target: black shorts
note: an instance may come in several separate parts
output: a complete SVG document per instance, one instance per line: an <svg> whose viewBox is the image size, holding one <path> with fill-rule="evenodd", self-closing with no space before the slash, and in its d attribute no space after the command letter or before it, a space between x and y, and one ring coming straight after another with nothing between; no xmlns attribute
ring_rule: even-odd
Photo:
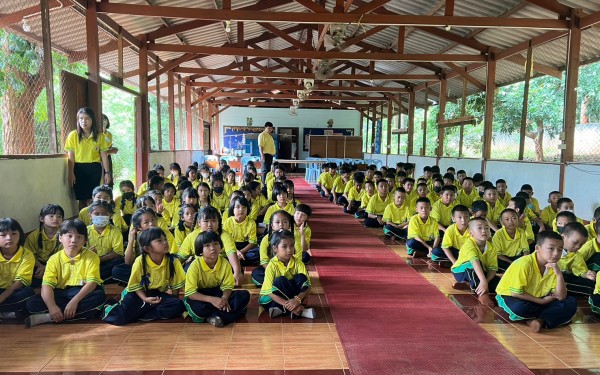
<svg viewBox="0 0 600 375"><path fill-rule="evenodd" d="M74 168L75 180L74 191L77 200L88 200L92 198L93 189L100 185L102 174L102 168L101 163L75 163Z"/></svg>

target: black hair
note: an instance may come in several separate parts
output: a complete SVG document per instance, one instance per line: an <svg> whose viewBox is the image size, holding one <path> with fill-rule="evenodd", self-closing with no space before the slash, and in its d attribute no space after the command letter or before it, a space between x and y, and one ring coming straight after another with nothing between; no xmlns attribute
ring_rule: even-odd
<svg viewBox="0 0 600 375"><path fill-rule="evenodd" d="M368 166L368 169L372 171L376 171L377 170L377 166L374 164L372 164Z"/></svg>
<svg viewBox="0 0 600 375"><path fill-rule="evenodd" d="M600 234L600 219L598 219L594 224L594 229L597 235ZM568 212L567 210L566 212Z"/></svg>
<svg viewBox="0 0 600 375"><path fill-rule="evenodd" d="M187 204L183 204L180 208L178 213L179 217L179 221L177 225L177 227L181 232L185 233L185 227L183 217L186 208L193 208L196 212L196 216L197 214L197 207L193 205ZM195 216L194 219L193 224L197 220Z"/></svg>
<svg viewBox="0 0 600 375"><path fill-rule="evenodd" d="M395 179L396 175L394 173L390 172L388 172L385 177L386 179L389 178Z"/></svg>
<svg viewBox="0 0 600 375"><path fill-rule="evenodd" d="M454 175L450 173L447 173L443 175L443 179L448 179L452 181L456 180L455 179Z"/></svg>
<svg viewBox="0 0 600 375"><path fill-rule="evenodd" d="M471 209L473 213L478 212L488 212L488 207L486 202L482 200L477 200L472 203L472 207Z"/></svg>
<svg viewBox="0 0 600 375"><path fill-rule="evenodd" d="M374 178L383 178L383 173L381 171L377 170L375 172L374 170L373 176L374 174Z"/></svg>
<svg viewBox="0 0 600 375"><path fill-rule="evenodd" d="M598 221L600 220L600 207L597 207L594 211L593 216L593 220Z"/></svg>
<svg viewBox="0 0 600 375"><path fill-rule="evenodd" d="M395 177L402 177L403 179L407 177L407 173L405 171L402 170L398 171L395 175Z"/></svg>
<svg viewBox="0 0 600 375"><path fill-rule="evenodd" d="M136 204L137 208L145 207L146 202L150 202L155 205L156 203L156 201L151 196L147 195L140 197L137 200Z"/></svg>
<svg viewBox="0 0 600 375"><path fill-rule="evenodd" d="M113 197L112 199L113 193L112 189L110 186L106 185L101 185L96 187L95 187L92 192L92 198L97 194L101 192L107 193L109 195L111 203L113 199Z"/></svg>
<svg viewBox="0 0 600 375"><path fill-rule="evenodd" d="M517 209L518 209L520 214L524 214L525 208L526 210L527 203L525 199L521 197L515 196L510 199L510 201L512 201Z"/></svg>
<svg viewBox="0 0 600 375"><path fill-rule="evenodd" d="M160 170L166 171L165 170L164 165L156 163L158 164L154 164L152 169L153 169L158 172Z"/></svg>
<svg viewBox="0 0 600 375"><path fill-rule="evenodd" d="M225 194L225 189L224 191L225 181L224 183L223 179L215 179L213 174L212 189L210 189L209 200L214 198L215 190L214 192L215 186L215 184L220 182L223 186L222 185L223 191L222 189L221 194ZM222 178L222 176L219 172L219 174Z"/></svg>
<svg viewBox="0 0 600 375"><path fill-rule="evenodd" d="M497 179L495 183L496 183L497 186L499 184L502 183L506 184L506 181L503 179Z"/></svg>
<svg viewBox="0 0 600 375"><path fill-rule="evenodd" d="M428 188L427 184L425 183L420 183L418 184L417 184L416 188L423 187Z"/></svg>
<svg viewBox="0 0 600 375"><path fill-rule="evenodd" d="M267 121L264 126L265 128L268 127L273 127L273 123L269 121Z"/></svg>
<svg viewBox="0 0 600 375"><path fill-rule="evenodd" d="M43 238L42 234L43 228L43 218L47 215L53 215L60 214L63 219L65 215L64 210L60 205L54 204L46 204L41 208L39 216L40 220L38 237L37 242L38 249L42 251L43 245ZM52 252L53 255L57 251L60 246L59 236L56 236L56 242Z"/></svg>
<svg viewBox="0 0 600 375"><path fill-rule="evenodd" d="M159 175L157 171L152 169L149 169L146 176L146 180L149 181L155 176L157 176Z"/></svg>
<svg viewBox="0 0 600 375"><path fill-rule="evenodd" d="M246 215L249 215L251 210L251 205L249 201L244 197L243 196L241 197L237 197L231 200L230 203L228 210L229 217L233 217L234 215L233 210L234 212L235 204L238 203L243 206L247 209Z"/></svg>
<svg viewBox="0 0 600 375"><path fill-rule="evenodd" d="M295 207L295 211L301 212L305 214L309 217L312 215L312 209L309 205L305 204L300 204Z"/></svg>
<svg viewBox="0 0 600 375"><path fill-rule="evenodd" d="M433 173L431 178L434 180L438 179L443 181L443 176L441 174L437 173Z"/></svg>
<svg viewBox="0 0 600 375"><path fill-rule="evenodd" d="M431 201L426 197L420 197L416 200L416 204L421 203L426 203L430 205L431 205Z"/></svg>
<svg viewBox="0 0 600 375"><path fill-rule="evenodd" d="M403 193L406 193L406 190L401 186L399 187L398 187L394 190L395 194L397 192Z"/></svg>
<svg viewBox="0 0 600 375"><path fill-rule="evenodd" d="M73 230L84 237L84 242L87 242L88 237L88 233L87 226L81 220L78 219L66 220L62 223L59 234L63 235L72 231Z"/></svg>
<svg viewBox="0 0 600 375"><path fill-rule="evenodd" d="M168 189L173 189L176 193L176 188L172 183L168 182L164 184L161 190L163 194L164 197L165 193Z"/></svg>
<svg viewBox="0 0 600 375"><path fill-rule="evenodd" d="M330 164L329 162L329 168L332 169L337 169L337 164L335 162L331 162Z"/></svg>
<svg viewBox="0 0 600 375"><path fill-rule="evenodd" d="M374 186L375 186L375 184L372 180L369 180L365 181L365 188L366 186L366 185L370 184Z"/></svg>
<svg viewBox="0 0 600 375"><path fill-rule="evenodd" d="M198 200L199 200L199 195L197 191L192 187L187 187L183 192L181 196L181 201L184 202L186 198L194 198ZM197 209L199 206L199 201L197 204Z"/></svg>
<svg viewBox="0 0 600 375"><path fill-rule="evenodd" d="M255 177L253 173L247 171L245 172L244 173L242 179L245 184L249 184L254 181L255 181Z"/></svg>
<svg viewBox="0 0 600 375"><path fill-rule="evenodd" d="M479 182L479 183L483 181L484 179L484 178L483 174L479 173L475 173L472 177L473 182Z"/></svg>
<svg viewBox="0 0 600 375"><path fill-rule="evenodd" d="M350 173L350 169L348 167L344 166L340 168L340 174L348 174Z"/></svg>
<svg viewBox="0 0 600 375"><path fill-rule="evenodd" d="M290 232L294 233L294 229L295 225L294 217L288 212L284 210L277 210L272 214L270 222L265 233L267 237L269 244L267 253L269 258L274 257L274 252L272 251L271 242L273 234L278 232L272 230L272 224L274 221L274 217L280 215L284 216L288 221L290 225Z"/></svg>
<svg viewBox="0 0 600 375"><path fill-rule="evenodd" d="M292 180L288 179L286 179L283 183L284 187L287 189L288 193L288 199L290 194L291 189L295 190L294 182ZM293 207L296 207L298 203L296 200L295 196L295 192L294 195L290 198L292 198L292 202Z"/></svg>
<svg viewBox="0 0 600 375"><path fill-rule="evenodd" d="M440 173L440 167L436 165L432 165L434 166L431 166L431 172L434 173Z"/></svg>
<svg viewBox="0 0 600 375"><path fill-rule="evenodd" d="M515 196L515 197L519 197L525 199L525 200L529 200L530 198L529 194L527 192L523 191L519 191Z"/></svg>
<svg viewBox="0 0 600 375"><path fill-rule="evenodd" d="M122 193L121 197L120 208L122 211L125 207L127 201L133 202L134 206L137 198L135 192L135 188L132 181L128 180L122 180L119 184L119 189L120 191L123 187L127 187L132 190L131 193L132 193L131 197L127 198Z"/></svg>
<svg viewBox="0 0 600 375"><path fill-rule="evenodd" d="M430 166L426 166L423 168L423 172L431 172L432 170Z"/></svg>
<svg viewBox="0 0 600 375"><path fill-rule="evenodd" d="M443 186L444 184L443 179L441 178L434 178L433 181L434 185L437 182Z"/></svg>
<svg viewBox="0 0 600 375"><path fill-rule="evenodd" d="M483 186L483 182L482 185L479 185L484 187L483 192L484 190L484 193L488 191L488 190L492 190L497 191L497 188L495 186L491 185Z"/></svg>
<svg viewBox="0 0 600 375"><path fill-rule="evenodd" d="M110 121L108 117L104 114L101 115L102 117L103 122L105 119L107 122L106 129L109 129L110 127Z"/></svg>
<svg viewBox="0 0 600 375"><path fill-rule="evenodd" d="M150 246L153 241L162 237L166 237L162 229L153 227L146 230L142 231L138 238L139 247L143 250L141 253L142 272L142 276L140 284L146 292L150 284L150 276L147 270L147 262L146 258L148 253L143 249L148 246ZM175 269L174 262L175 260L173 255L168 253L164 255L169 259L169 271L167 279L170 281L175 274Z"/></svg>
<svg viewBox="0 0 600 375"><path fill-rule="evenodd" d="M182 170L181 172L181 167L178 163L174 162L175 163L171 163L169 167L170 170L176 170L181 174Z"/></svg>
<svg viewBox="0 0 600 375"><path fill-rule="evenodd" d="M279 230L281 231L274 232L271 236L270 234L269 243L269 247L273 253L273 254L276 253L272 250L275 248L285 239L290 239L295 240L294 233L291 231L283 230Z"/></svg>
<svg viewBox="0 0 600 375"><path fill-rule="evenodd" d="M464 183L464 181L469 181L473 182L473 178L469 177L465 177L462 182Z"/></svg>
<svg viewBox="0 0 600 375"><path fill-rule="evenodd" d="M468 214L469 210L468 207L463 205L457 204L459 205L454 206L451 212L452 217L455 213L460 212L467 212Z"/></svg>
<svg viewBox="0 0 600 375"><path fill-rule="evenodd" d="M506 213L510 213L514 214L518 219L519 215L516 210L515 210L511 208L506 208L500 213L500 217L501 217Z"/></svg>
<svg viewBox="0 0 600 375"><path fill-rule="evenodd" d="M460 174L466 174L466 171L461 169L462 170L458 170L456 173L457 175Z"/></svg>
<svg viewBox="0 0 600 375"><path fill-rule="evenodd" d="M101 132L99 131L96 117L94 112L92 108L87 107L83 107L78 110L76 117L76 121L77 125L76 129L78 136L79 141L81 141L83 134L83 130L79 124L79 116L84 114L90 117L92 121L92 138L96 141L98 140L98 136Z"/></svg>
<svg viewBox="0 0 600 375"><path fill-rule="evenodd" d="M187 170L186 168L185 176L188 177L190 172L194 171L197 177L198 171L198 169L196 167L192 166L188 166Z"/></svg>
<svg viewBox="0 0 600 375"><path fill-rule="evenodd" d="M560 211L562 212L558 212L556 218L556 222L558 222L558 219L562 217L566 218L570 221L568 222L576 222L577 220L577 218L575 214L569 211Z"/></svg>
<svg viewBox="0 0 600 375"><path fill-rule="evenodd" d="M247 185L251 191L252 192L253 192L258 188L260 187L260 183L257 181L254 180L250 182Z"/></svg>
<svg viewBox="0 0 600 375"><path fill-rule="evenodd" d="M146 207L141 207L136 210L133 214L131 218L131 223L133 227L137 229L141 227L141 219L142 215L147 214L149 214L153 216L153 217L157 217L157 215L153 209Z"/></svg>
<svg viewBox="0 0 600 375"><path fill-rule="evenodd" d="M218 223L219 227L218 234L222 234L222 226L221 215L218 210L214 207L209 205L202 208L199 212L197 216L197 221L199 222L203 219L216 219Z"/></svg>
<svg viewBox="0 0 600 375"><path fill-rule="evenodd" d="M532 190L533 192L533 189L531 185L529 184L524 184L522 185L520 190Z"/></svg>
<svg viewBox="0 0 600 375"><path fill-rule="evenodd" d="M456 186L452 185L444 185L442 188L441 193L445 192L446 191L451 191L456 194L457 193L457 189Z"/></svg>
<svg viewBox="0 0 600 375"><path fill-rule="evenodd" d="M360 184L363 184L365 180L365 176L363 172L356 172L353 177L353 181Z"/></svg>
<svg viewBox="0 0 600 375"><path fill-rule="evenodd" d="M288 192L284 185L280 183L275 183L273 186L272 195L271 199L274 201L278 200L277 199L277 196L284 193L285 193L287 196Z"/></svg>
<svg viewBox="0 0 600 375"><path fill-rule="evenodd" d="M406 171L414 169L414 165L411 163L404 163L403 168L404 171Z"/></svg>
<svg viewBox="0 0 600 375"><path fill-rule="evenodd" d="M114 206L110 203L100 200L99 201L95 201L89 206L88 211L90 215L96 210L99 208L105 208L108 212L110 218L114 213Z"/></svg>
<svg viewBox="0 0 600 375"><path fill-rule="evenodd" d="M19 232L19 239L17 245L17 249L25 244L25 235L23 230L21 226L18 221L12 218L0 218L0 232L15 231ZM87 234L87 228L86 231Z"/></svg>
<svg viewBox="0 0 600 375"><path fill-rule="evenodd" d="M221 248L225 247L219 234L215 232L208 230L210 231L203 232L198 235L194 243L195 256L203 256L203 249L204 245L209 243L218 242Z"/></svg>
<svg viewBox="0 0 600 375"><path fill-rule="evenodd" d="M164 178L158 175L154 176L148 181L148 190L157 190L157 188L160 184L164 182Z"/></svg>
<svg viewBox="0 0 600 375"><path fill-rule="evenodd" d="M563 242L563 239L561 235L553 231L549 230L545 230L538 233L536 241L536 245L541 246L545 241L549 239L556 240Z"/></svg>
<svg viewBox="0 0 600 375"><path fill-rule="evenodd" d="M453 167L451 166L447 168L447 171L455 171L457 170Z"/></svg>
<svg viewBox="0 0 600 375"><path fill-rule="evenodd" d="M572 222L570 222L566 224L563 228L562 234L566 236L568 236L572 233L578 233L582 236L583 236L587 242L588 234L587 230L584 225L576 221Z"/></svg>
<svg viewBox="0 0 600 375"><path fill-rule="evenodd" d="M383 179L383 178L379 179L378 179L376 183L377 188L381 183L385 183L387 187L388 185L389 187L387 180Z"/></svg>
<svg viewBox="0 0 600 375"><path fill-rule="evenodd" d="M573 203L573 200L567 197L561 197L557 202L557 207L561 207L562 204L567 203Z"/></svg>
<svg viewBox="0 0 600 375"><path fill-rule="evenodd" d="M190 188L193 189L193 185L192 182L187 179L187 177L183 176L182 175L179 179L177 187L178 192L179 191L185 191L185 190Z"/></svg>

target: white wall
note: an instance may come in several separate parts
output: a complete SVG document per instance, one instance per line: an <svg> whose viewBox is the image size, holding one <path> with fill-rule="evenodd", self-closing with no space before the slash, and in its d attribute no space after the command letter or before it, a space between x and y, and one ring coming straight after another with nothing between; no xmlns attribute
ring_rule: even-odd
<svg viewBox="0 0 600 375"><path fill-rule="evenodd" d="M0 217L12 217L18 221L26 233L39 227L38 215L42 206L49 203L59 204L65 210L65 219L78 215L77 204L73 191L67 185L67 155L58 155L54 157L30 159L0 159L0 169L5 180L0 184Z"/></svg>
<svg viewBox="0 0 600 375"><path fill-rule="evenodd" d="M600 186L600 165L570 164L566 167L565 190L564 195L571 198L575 203L575 212L577 216L587 220L591 220L595 209L600 206L600 192L597 190Z"/></svg>
<svg viewBox="0 0 600 375"><path fill-rule="evenodd" d="M311 109L299 108L297 111L297 116L289 116L289 108L262 108L231 107L220 113L220 141L223 145L223 126L246 126L246 118L250 116L253 120L253 127L264 127L264 123L268 121L272 122L275 127L299 127L299 158L303 159L308 156L308 152L303 151L303 128L326 128L328 119L333 119L334 123L333 128L339 128L354 129L356 136L359 136L360 122L360 113L355 110L341 110Z"/></svg>
<svg viewBox="0 0 600 375"><path fill-rule="evenodd" d="M481 172L482 160L480 159L451 158L450 158L442 158L439 162L440 170L442 174L446 173L448 167L454 167L457 171L462 169L466 172L468 176L472 176L473 174Z"/></svg>
<svg viewBox="0 0 600 375"><path fill-rule="evenodd" d="M408 161L410 163L414 164L415 166L414 176L417 178L423 175L423 168L426 166L431 166L436 165L437 161L435 157L413 156L409 156Z"/></svg>

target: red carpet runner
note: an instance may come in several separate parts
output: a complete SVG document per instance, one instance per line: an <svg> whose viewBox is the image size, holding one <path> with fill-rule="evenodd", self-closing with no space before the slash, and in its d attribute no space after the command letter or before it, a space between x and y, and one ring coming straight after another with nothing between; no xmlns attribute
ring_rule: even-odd
<svg viewBox="0 0 600 375"><path fill-rule="evenodd" d="M349 215L344 215L339 208L319 197L314 188L301 179L295 179L295 195L313 208L313 216L310 221L312 236L311 246L319 276L347 356L351 374L355 375L408 374L442 373L447 374L532 374L523 364L482 328L475 323L440 292Z"/></svg>

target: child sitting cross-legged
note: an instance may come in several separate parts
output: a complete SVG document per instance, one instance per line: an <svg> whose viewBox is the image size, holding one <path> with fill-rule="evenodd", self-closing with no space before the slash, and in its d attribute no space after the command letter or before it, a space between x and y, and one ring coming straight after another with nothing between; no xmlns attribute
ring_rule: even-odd
<svg viewBox="0 0 600 375"><path fill-rule="evenodd" d="M386 236L393 236L399 239L406 239L407 235L408 222L411 216L412 216L406 201L406 192L402 186L395 189L393 202L387 205L383 214L383 222L385 223L383 231Z"/></svg>
<svg viewBox="0 0 600 375"><path fill-rule="evenodd" d="M233 291L235 282L230 264L220 255L222 250L222 241L218 233L207 231L200 234L195 241L195 249L196 257L187 270L186 279L184 304L193 321L198 323L206 320L210 324L216 327L220 327L232 323L235 319L244 314L251 296L247 290L241 290Z"/></svg>
<svg viewBox="0 0 600 375"><path fill-rule="evenodd" d="M563 238L558 234L551 231L542 231L538 235L534 253L520 258L511 264L503 276L496 289L497 294L496 298L500 307L508 313L512 321L526 320L532 331L538 332L543 328L554 328L568 323L576 313L577 303L575 298L567 295L566 285L558 264L563 248Z"/></svg>
<svg viewBox="0 0 600 375"><path fill-rule="evenodd" d="M587 230L583 224L576 222L571 222L565 225L561 235L564 243L561 258L558 263L563 275L567 289L569 293L587 296L591 295L594 289L596 277L596 272L588 270L584 256L578 252L587 239Z"/></svg>
<svg viewBox="0 0 600 375"><path fill-rule="evenodd" d="M468 228L469 220L469 209L465 206L460 204L453 207L452 212L452 218L453 224L447 227L442 242L441 249L437 248L432 251L432 260L438 262L450 260L453 265L455 263L459 255L459 251L467 239L470 237Z"/></svg>
<svg viewBox="0 0 600 375"><path fill-rule="evenodd" d="M453 275L458 283L468 282L472 291L476 293L480 302L484 305L489 306L493 306L493 302L488 293L494 293L496 287L500 279L496 274L498 267L496 250L489 240L491 236L489 225L487 220L482 218L473 218L469 223L469 228L470 238L468 238L460 249L458 258L451 268Z"/></svg>
<svg viewBox="0 0 600 375"><path fill-rule="evenodd" d="M438 247L441 241L439 233L437 220L430 216L431 208L431 204L428 198L418 198L416 202L416 209L417 213L410 218L408 228L408 233L406 246L408 255L413 257L420 256L426 256L431 257L433 250Z"/></svg>
<svg viewBox="0 0 600 375"><path fill-rule="evenodd" d="M510 208L506 208L501 214L501 218L502 228L497 231L493 237L492 242L498 253L498 269L503 272L507 269L512 262L521 257L529 254L529 245L526 233L523 229L519 228L519 220L518 213Z"/></svg>

